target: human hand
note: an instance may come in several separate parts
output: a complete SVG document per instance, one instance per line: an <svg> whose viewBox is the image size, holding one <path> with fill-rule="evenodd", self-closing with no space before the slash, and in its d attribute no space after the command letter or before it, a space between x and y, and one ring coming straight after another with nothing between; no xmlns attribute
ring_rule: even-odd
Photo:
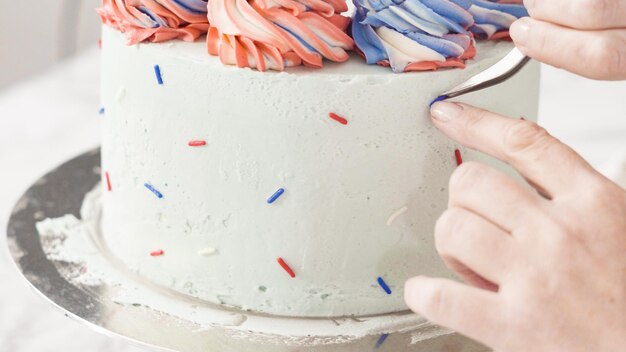
<svg viewBox="0 0 626 352"><path fill-rule="evenodd" d="M619 351L626 347L626 191L601 175L572 150L532 122L508 118L463 104L439 102L432 106L433 122L444 134L463 145L493 156L508 163L520 173L536 191L517 182L507 175L480 163L464 162L451 176L449 207L437 222L435 233L437 249L448 266L459 274L469 285L444 279L421 277L412 278L405 284L405 301L411 309L438 324L446 326L484 343L498 351Z"/></svg>
<svg viewBox="0 0 626 352"><path fill-rule="evenodd" d="M531 18L525 17L515 22L510 28L510 35L518 48L525 54L540 61L592 79L613 80L626 79L626 0L523 0Z"/></svg>

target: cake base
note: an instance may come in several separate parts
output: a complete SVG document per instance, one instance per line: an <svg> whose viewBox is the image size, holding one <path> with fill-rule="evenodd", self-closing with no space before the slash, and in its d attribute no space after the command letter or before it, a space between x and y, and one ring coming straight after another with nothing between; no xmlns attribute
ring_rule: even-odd
<svg viewBox="0 0 626 352"><path fill-rule="evenodd" d="M443 328L438 327L409 312L357 318L348 317L329 319L294 318L281 318L229 309L197 300L153 285L128 270L113 259L102 245L98 229L100 205L98 190L100 155L98 149L71 160L43 177L32 186L17 203L10 219L8 233L9 249L18 269L35 290L69 316L104 334L128 339L136 343L159 349L186 351L279 351L366 351L370 350L391 351L485 351L485 347Z"/></svg>

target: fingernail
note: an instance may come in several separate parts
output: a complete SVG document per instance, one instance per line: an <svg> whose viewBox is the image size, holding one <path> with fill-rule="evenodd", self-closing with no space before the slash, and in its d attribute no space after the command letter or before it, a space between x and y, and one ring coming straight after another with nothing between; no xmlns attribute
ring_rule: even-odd
<svg viewBox="0 0 626 352"><path fill-rule="evenodd" d="M437 102L431 106L431 114L433 118L441 122L448 122L462 113L463 107L457 103L449 102Z"/></svg>
<svg viewBox="0 0 626 352"><path fill-rule="evenodd" d="M530 21L527 16L518 20L511 25L509 34L518 48L523 49L525 48L528 41L529 34L530 28Z"/></svg>

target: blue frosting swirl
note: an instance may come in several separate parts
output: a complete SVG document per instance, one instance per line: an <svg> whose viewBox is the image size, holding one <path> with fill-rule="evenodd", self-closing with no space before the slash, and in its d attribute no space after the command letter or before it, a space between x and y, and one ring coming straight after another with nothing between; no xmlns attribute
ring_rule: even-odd
<svg viewBox="0 0 626 352"><path fill-rule="evenodd" d="M353 0L356 10L353 16L352 33L356 46L365 58L368 64L389 64L395 72L428 69L435 69L441 67L464 67L463 61L473 56L473 38L495 38L508 36L508 28L515 20L528 14L521 2L509 0L505 3L494 0ZM421 63L432 63L419 65Z"/></svg>
<svg viewBox="0 0 626 352"><path fill-rule="evenodd" d="M473 34L478 38L485 39L490 39L500 32L507 32L511 24L516 20L522 17L528 16L528 12L522 3L510 3L512 2L503 3L493 0L471 0L471 6L467 9L473 16L475 23L470 29Z"/></svg>

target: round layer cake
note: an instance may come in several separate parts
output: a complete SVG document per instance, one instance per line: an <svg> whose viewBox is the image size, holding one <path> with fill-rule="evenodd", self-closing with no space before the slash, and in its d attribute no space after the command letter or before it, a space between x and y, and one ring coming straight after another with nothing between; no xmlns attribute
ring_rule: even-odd
<svg viewBox="0 0 626 352"><path fill-rule="evenodd" d="M404 311L403 286L406 279L419 274L451 277L434 249L433 225L446 206L448 177L460 161L485 158L448 140L433 127L428 112L429 103L444 91L495 63L513 47L509 42L478 43L477 56L463 69L397 74L384 67L368 66L357 56L342 64L329 64L320 70L298 67L281 72L261 72L222 65L218 58L207 55L205 41L126 45L123 35L105 26L102 41L102 102L106 112L103 118L103 236L110 251L128 267L154 283L209 302L274 315L310 317L357 316ZM538 65L530 64L505 84L466 96L465 101L513 117L535 118L538 98Z"/></svg>

